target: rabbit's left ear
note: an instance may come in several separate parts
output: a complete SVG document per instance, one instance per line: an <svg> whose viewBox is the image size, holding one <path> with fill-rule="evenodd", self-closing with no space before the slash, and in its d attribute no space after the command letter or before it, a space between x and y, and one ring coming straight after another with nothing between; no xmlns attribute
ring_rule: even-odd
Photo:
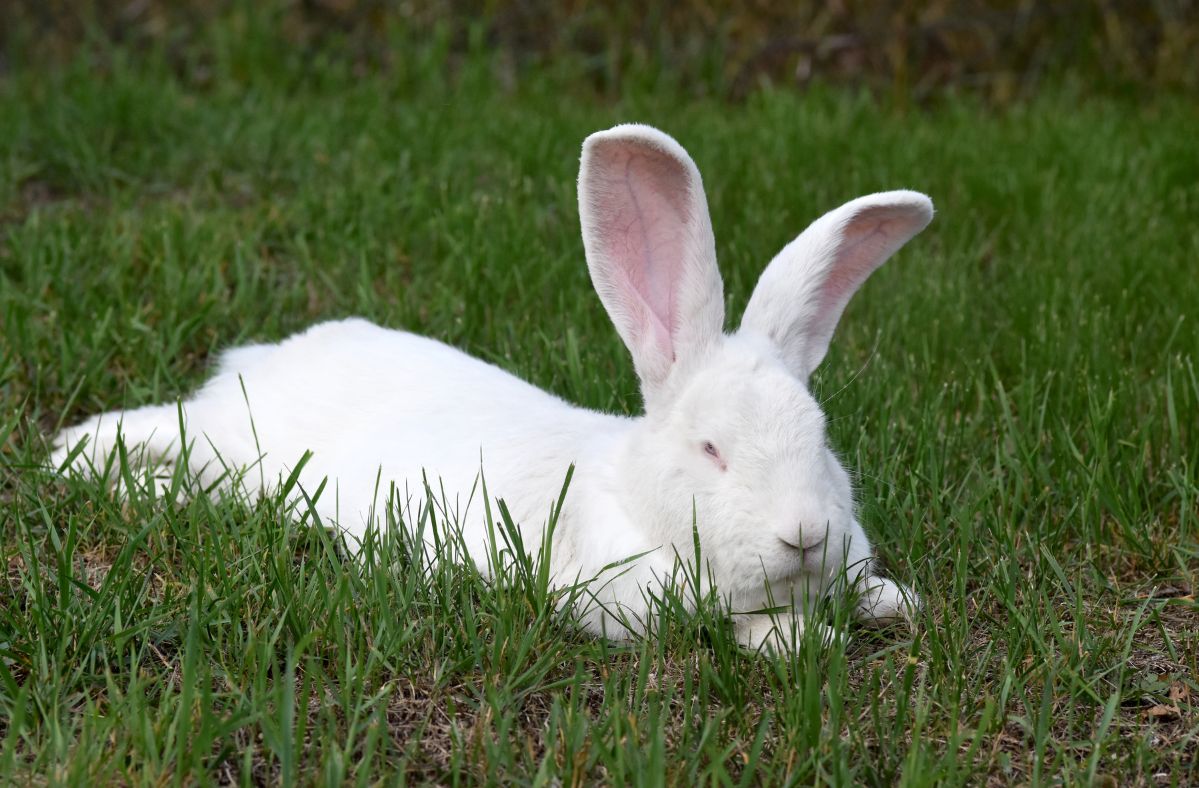
<svg viewBox="0 0 1199 788"><path fill-rule="evenodd" d="M768 337L779 349L786 364L797 377L806 380L826 355L831 338L848 301L870 274L931 221L934 207L928 196L912 191L891 191L858 198L822 216L779 253L763 272L744 314L740 330Z"/></svg>

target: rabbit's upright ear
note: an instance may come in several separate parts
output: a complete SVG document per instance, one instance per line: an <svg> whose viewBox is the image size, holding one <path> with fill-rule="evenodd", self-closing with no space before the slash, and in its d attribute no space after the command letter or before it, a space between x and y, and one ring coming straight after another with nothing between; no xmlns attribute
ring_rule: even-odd
<svg viewBox="0 0 1199 788"><path fill-rule="evenodd" d="M850 298L874 270L931 221L934 207L928 196L913 191L893 191L858 198L824 215L779 252L763 273L744 313L741 330L765 336L776 344L790 370L801 379L807 379L824 357L837 324Z"/></svg>
<svg viewBox="0 0 1199 788"><path fill-rule="evenodd" d="M583 145L578 188L580 216L587 261L594 287L633 358L648 408L666 389L669 376L700 359L722 334L724 314L722 285L716 263L713 233L700 174L690 156L673 138L646 125L622 125L589 136Z"/></svg>

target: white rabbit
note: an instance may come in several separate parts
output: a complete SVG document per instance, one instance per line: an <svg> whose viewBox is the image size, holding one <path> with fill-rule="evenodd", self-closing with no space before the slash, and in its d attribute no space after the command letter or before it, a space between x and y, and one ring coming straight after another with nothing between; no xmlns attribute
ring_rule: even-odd
<svg viewBox="0 0 1199 788"><path fill-rule="evenodd" d="M145 461L170 464L180 458L180 411L186 426L189 472L209 483L231 469L245 469L240 483L251 493L276 489L306 451L313 452L299 474L299 486L311 493L328 479L315 510L357 538L386 503L390 482L402 497L424 498L425 480L456 514L470 558L487 572L488 536L477 486L481 469L491 500L504 499L527 545L538 544L570 463L576 467L552 543L551 574L559 584L591 579L596 602L582 613L582 624L595 633L619 638L644 629L649 609L645 592L671 580L677 557L694 555L693 533L698 533L705 570L728 605L739 641L749 647L787 645L763 607L826 594L838 577L857 586L861 618L887 621L908 615L917 603L913 593L875 573L870 543L855 516L850 477L827 445L824 415L805 383L824 355L846 303L871 272L931 221L932 201L918 192L894 191L858 198L823 216L783 249L763 272L737 333L724 334L724 300L705 195L696 165L676 140L649 126L629 124L591 135L583 146L577 193L586 257L594 287L634 360L647 412L636 419L580 409L492 366L436 341L353 319L320 324L274 345L254 345L225 352L214 377L183 405L162 405L100 415L60 434L50 461L61 468L74 444L89 439L68 470L79 474L101 465L121 437ZM802 628L807 605L797 604L781 624ZM617 571L603 568L641 554Z"/></svg>

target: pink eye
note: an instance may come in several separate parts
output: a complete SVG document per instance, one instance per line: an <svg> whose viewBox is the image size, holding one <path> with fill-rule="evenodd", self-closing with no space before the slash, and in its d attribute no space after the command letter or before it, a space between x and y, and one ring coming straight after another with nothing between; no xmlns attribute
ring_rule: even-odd
<svg viewBox="0 0 1199 788"><path fill-rule="evenodd" d="M716 446L710 441L705 441L702 445L704 452L712 458L722 472L727 470L727 465Z"/></svg>

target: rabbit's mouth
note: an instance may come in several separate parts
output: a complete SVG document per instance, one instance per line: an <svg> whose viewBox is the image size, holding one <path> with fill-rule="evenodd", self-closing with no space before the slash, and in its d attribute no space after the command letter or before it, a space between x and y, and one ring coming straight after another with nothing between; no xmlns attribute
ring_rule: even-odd
<svg viewBox="0 0 1199 788"><path fill-rule="evenodd" d="M794 564L794 568L787 574L791 576L797 576L814 571L818 571L826 559L826 539L822 539L818 542L807 547L792 544L780 538L779 542L787 546L788 564Z"/></svg>
<svg viewBox="0 0 1199 788"><path fill-rule="evenodd" d="M817 556L823 554L826 541L823 537L821 540L810 546L802 548L801 551L805 559Z"/></svg>
<svg viewBox="0 0 1199 788"><path fill-rule="evenodd" d="M782 574L786 577L798 577L812 570L813 564L819 564L824 554L824 540L820 540L817 544L810 547L805 547L791 543L784 539L777 540L787 548L783 554L787 557L785 564L789 568Z"/></svg>

